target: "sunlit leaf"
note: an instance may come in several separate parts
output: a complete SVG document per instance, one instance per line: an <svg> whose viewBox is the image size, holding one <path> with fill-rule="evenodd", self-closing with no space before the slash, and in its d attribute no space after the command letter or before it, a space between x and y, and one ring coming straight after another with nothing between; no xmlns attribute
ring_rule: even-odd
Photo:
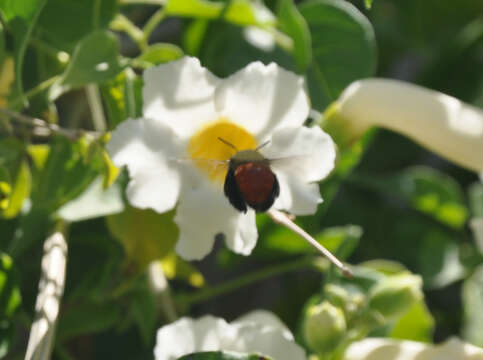
<svg viewBox="0 0 483 360"><path fill-rule="evenodd" d="M258 25L264 23L264 19L259 19L257 16L256 9L253 3L247 0L233 0L228 3L208 1L206 0L169 0L165 8L166 13L170 15L212 19L218 19L223 13L223 19L230 22L240 25ZM226 10L224 6L228 6Z"/></svg>
<svg viewBox="0 0 483 360"><path fill-rule="evenodd" d="M352 4L346 1L328 0L313 0L300 4L300 11L308 23L312 38L313 61L308 71L308 83L311 100L314 108L321 110L338 97L341 91L354 80L374 75L376 68L376 48L374 32L372 26L365 16Z"/></svg>
<svg viewBox="0 0 483 360"><path fill-rule="evenodd" d="M6 218L12 218L16 216L19 212L25 199L30 195L31 185L31 178L30 169L26 161L23 161L19 164L15 178L12 184L12 189L9 198L8 206L1 212L1 215Z"/></svg>
<svg viewBox="0 0 483 360"><path fill-rule="evenodd" d="M128 206L124 212L107 217L107 224L111 232L123 245L129 258L143 268L148 265L151 261L162 258L172 250L178 237L178 229L173 220L174 215L173 211L166 213L160 214L148 209L144 210Z"/></svg>
<svg viewBox="0 0 483 360"><path fill-rule="evenodd" d="M304 73L307 68L310 64L312 60L312 51L311 36L308 25L292 0L280 0L278 15L279 25L284 32L292 38L293 42L293 54L298 68L301 73Z"/></svg>
<svg viewBox="0 0 483 360"><path fill-rule="evenodd" d="M177 46L172 44L166 43L157 43L148 47L137 57L132 61L136 64L139 64L141 67L148 68L154 65L158 65L164 63L178 59L183 56L183 51Z"/></svg>
<svg viewBox="0 0 483 360"><path fill-rule="evenodd" d="M425 342L432 342L434 326L435 326L435 322L432 316L423 300L417 302L399 319L391 330L390 337L394 338Z"/></svg>
<svg viewBox="0 0 483 360"><path fill-rule="evenodd" d="M0 47L0 107L7 107L8 103L8 98L11 91L11 88L15 78L14 69L14 63L13 58L9 56L7 57L3 56L6 55Z"/></svg>

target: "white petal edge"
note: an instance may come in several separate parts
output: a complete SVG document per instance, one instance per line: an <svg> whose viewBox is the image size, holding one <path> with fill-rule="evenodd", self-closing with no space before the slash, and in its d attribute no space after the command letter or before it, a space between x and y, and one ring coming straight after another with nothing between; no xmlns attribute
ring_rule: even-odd
<svg viewBox="0 0 483 360"><path fill-rule="evenodd" d="M322 202L317 182L326 177L333 170L336 154L335 146L329 135L324 132L318 127L309 128L305 127L286 128L275 131L268 146L260 150L266 158L272 159L271 166L277 177L280 187L280 195L274 204L275 208L285 210L297 215L306 215L315 213L318 205Z"/></svg>
<svg viewBox="0 0 483 360"><path fill-rule="evenodd" d="M176 134L182 138L187 138L204 124L217 119L218 115L215 110L214 103L214 91L220 80L201 65L198 59L191 57L183 57L182 59L147 69L144 73L143 102L143 116L156 119L172 128Z"/></svg>
<svg viewBox="0 0 483 360"><path fill-rule="evenodd" d="M154 351L156 360L173 360L188 353L206 351L235 351L241 353L259 353L280 360L307 360L303 349L283 335L283 330L274 328L266 324L253 322L241 323L236 322L229 324L222 319L217 318L208 315L198 319L183 318L158 330L156 344Z"/></svg>
<svg viewBox="0 0 483 360"><path fill-rule="evenodd" d="M248 324L252 323L259 324L260 327L263 323L263 328L268 328L281 330L284 337L288 340L293 341L294 337L288 327L273 313L269 311L265 310L254 310L236 319L232 324Z"/></svg>
<svg viewBox="0 0 483 360"><path fill-rule="evenodd" d="M380 126L398 132L407 136L438 154L464 167L479 172L483 170L483 110L464 103L453 97L412 84L394 80L382 79L364 79L351 84L341 95L337 101L339 107L338 112L348 124L347 131L352 130L357 137L371 126Z"/></svg>
<svg viewBox="0 0 483 360"><path fill-rule="evenodd" d="M307 118L310 109L308 96L305 91L303 78L272 63L266 66L260 62L254 62L224 80L216 89L215 98L216 110L234 122L242 126L261 141L272 131L280 127L301 126Z"/></svg>
<svg viewBox="0 0 483 360"><path fill-rule="evenodd" d="M127 196L130 203L134 206L142 209L150 208L160 213L170 210L176 205L181 186L181 181L176 164L168 159L177 158L181 152L181 144L177 142L172 130L156 120L144 118L139 119L129 119L119 125L113 132L106 148L114 164L118 167L127 166L129 172L130 180L127 189Z"/></svg>
<svg viewBox="0 0 483 360"><path fill-rule="evenodd" d="M238 211L232 206L224 196L222 190L200 179L200 185L195 188L191 186L184 186L181 192L175 220L179 228L180 233L176 248L177 253L186 260L199 260L208 254L212 249L215 238L218 234L223 234L226 244L232 251L244 255L249 255L255 246L258 235L256 227L254 211L250 210L245 214Z"/></svg>

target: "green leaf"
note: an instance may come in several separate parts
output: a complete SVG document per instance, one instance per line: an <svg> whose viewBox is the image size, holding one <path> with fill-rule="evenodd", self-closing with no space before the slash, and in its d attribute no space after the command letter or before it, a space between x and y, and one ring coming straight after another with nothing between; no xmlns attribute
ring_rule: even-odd
<svg viewBox="0 0 483 360"><path fill-rule="evenodd" d="M243 354L231 352L223 352L201 352L193 354L186 355L177 359L180 360L270 360L270 358L264 356L258 355L252 354L254 355Z"/></svg>
<svg viewBox="0 0 483 360"><path fill-rule="evenodd" d="M424 299L417 302L399 319L391 330L390 335L391 338L410 340L431 343L435 324L435 322L432 316L424 302Z"/></svg>
<svg viewBox="0 0 483 360"><path fill-rule="evenodd" d="M87 334L98 333L106 330L114 326L119 322L122 315L120 304L114 302L106 303L101 304L91 303L80 304L69 308L59 319L57 335L59 341L63 342L69 339L80 335Z"/></svg>
<svg viewBox="0 0 483 360"><path fill-rule="evenodd" d="M278 19L281 30L291 37L293 41L293 55L300 73L304 73L312 61L312 53L311 36L309 28L304 18L300 13L293 1L294 0L280 0L279 2Z"/></svg>
<svg viewBox="0 0 483 360"><path fill-rule="evenodd" d="M437 229L433 229L424 234L421 240L421 246L418 250L417 256L420 264L420 272L424 279L424 283L427 288L441 288L463 278L466 272L460 259L460 251L457 242L448 235L448 233Z"/></svg>
<svg viewBox="0 0 483 360"><path fill-rule="evenodd" d="M2 193L2 209L0 209L0 217L7 218L14 218L19 212L25 199L30 195L31 181L30 169L26 160L25 152L23 143L14 138L5 138L0 141L0 165L3 169L3 174L0 180Z"/></svg>
<svg viewBox="0 0 483 360"><path fill-rule="evenodd" d="M412 167L395 176L383 178L372 177L357 177L356 179L361 183L370 187L386 192L392 196L396 195L407 201L410 206L432 217L446 225L457 229L461 229L465 223L468 217L468 212L464 200L463 192L460 186L454 179L447 175L434 169L426 167Z"/></svg>
<svg viewBox="0 0 483 360"><path fill-rule="evenodd" d="M133 63L138 64L144 68L148 68L154 65L157 65L171 61L181 58L183 55L183 51L177 46L172 44L166 43L156 43L146 48L138 57L133 60Z"/></svg>
<svg viewBox="0 0 483 360"><path fill-rule="evenodd" d="M276 253L295 254L315 253L317 250L306 241L297 235L285 228L280 226L270 226L264 229L260 236L261 242L257 247L256 251L275 255ZM342 259L348 258L358 245L359 240L362 235L362 230L358 226L350 225L345 226L328 228L313 237L330 251L338 254L336 255Z"/></svg>
<svg viewBox="0 0 483 360"><path fill-rule="evenodd" d="M50 90L50 98L55 99L63 92L70 88L79 87L91 83L101 83L113 78L123 69L119 56L120 49L119 42L115 35L107 31L95 31L88 35L79 42L74 51L71 61L60 79L54 84Z"/></svg>
<svg viewBox="0 0 483 360"><path fill-rule="evenodd" d="M57 137L51 143L51 147L47 159L43 168L38 174L33 188L32 197L33 206L45 209L49 212L53 212L67 202L75 198L82 193L98 174L102 173L104 166L101 153L97 152L87 160L87 151L89 144L86 139L82 138L74 142L62 137Z"/></svg>
<svg viewBox="0 0 483 360"><path fill-rule="evenodd" d="M0 253L0 321L11 318L14 313L20 305L21 301L20 291L17 284L13 269L13 261L9 256L3 253Z"/></svg>
<svg viewBox="0 0 483 360"><path fill-rule="evenodd" d="M204 0L169 0L165 7L166 14L176 16L183 16L199 18L216 19L223 15L224 20L240 25L260 25L272 22L269 20L264 20L257 17L256 9L252 2L245 0L233 0L227 3L219 2L215 2Z"/></svg>
<svg viewBox="0 0 483 360"><path fill-rule="evenodd" d="M138 287L131 295L131 312L146 347L151 346L155 336L156 325L157 321L157 312L156 299L153 293L149 288L149 286L145 280L142 287Z"/></svg>
<svg viewBox="0 0 483 360"><path fill-rule="evenodd" d="M178 229L173 220L174 215L174 211L161 214L149 209L143 210L129 206L121 213L107 217L107 224L110 231L123 245L129 258L143 268L156 259L160 259L171 252L178 237Z"/></svg>
<svg viewBox="0 0 483 360"><path fill-rule="evenodd" d="M308 24L312 38L312 44L313 60L307 75L310 95L314 109L323 109L338 96L345 87L355 80L375 75L377 55L374 31L369 21L355 6L346 1L328 0L313 0L301 4L300 9Z"/></svg>
<svg viewBox="0 0 483 360"><path fill-rule="evenodd" d="M483 217L483 183L479 182L471 185L469 189L469 194L470 208L474 217Z"/></svg>
<svg viewBox="0 0 483 360"><path fill-rule="evenodd" d="M30 169L26 161L21 161L18 167L14 182L12 185L12 190L9 196L8 206L1 212L1 216L5 218L12 218L17 216L21 209L24 200L28 198L30 194L31 186L31 178Z"/></svg>
<svg viewBox="0 0 483 360"><path fill-rule="evenodd" d="M366 9L370 9L372 6L373 0L364 0L364 4L366 8Z"/></svg>
<svg viewBox="0 0 483 360"><path fill-rule="evenodd" d="M15 87L12 95L13 99L19 97L26 106L28 101L24 98L23 87L23 70L24 58L28 43L39 16L47 0L26 0L22 1L14 0L5 0L0 4L0 8L7 22L7 27L13 38L14 59L15 67Z"/></svg>
<svg viewBox="0 0 483 360"><path fill-rule="evenodd" d="M0 359L4 357L8 351L14 334L14 326L12 321L12 317L20 305L21 301L20 289L13 269L13 260L7 255L0 252Z"/></svg>
<svg viewBox="0 0 483 360"><path fill-rule="evenodd" d="M483 265L480 265L473 274L473 275L466 280L463 285L462 296L464 313L463 334L463 338L467 341L477 346L483 347L483 332L480 330L483 329Z"/></svg>
<svg viewBox="0 0 483 360"><path fill-rule="evenodd" d="M208 20L204 19L196 19L187 27L184 33L183 38L183 46L187 54L194 56L198 55L202 44L206 34L207 29L209 24Z"/></svg>
<svg viewBox="0 0 483 360"><path fill-rule="evenodd" d="M99 176L91 183L87 189L77 197L63 205L57 212L58 216L67 221L72 222L81 221L118 213L124 211L124 204L122 200L122 193L119 185L115 184L104 190L103 187L103 179Z"/></svg>
<svg viewBox="0 0 483 360"><path fill-rule="evenodd" d="M56 48L71 53L78 42L89 33L98 29L107 28L117 11L118 1L114 0L49 0L47 3L40 16L38 25L41 30L42 39ZM21 3L23 1L13 0Z"/></svg>

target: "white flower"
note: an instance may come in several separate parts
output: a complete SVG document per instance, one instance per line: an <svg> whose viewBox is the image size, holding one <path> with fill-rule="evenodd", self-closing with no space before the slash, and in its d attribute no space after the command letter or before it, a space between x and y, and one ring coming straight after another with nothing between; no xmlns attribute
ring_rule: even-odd
<svg viewBox="0 0 483 360"><path fill-rule="evenodd" d="M224 319L209 316L205 316L198 319L183 318L158 330L154 352L156 360L173 360L190 353L208 351L229 351L241 353L256 353L270 357L275 360L306 360L304 350L295 343L292 335L286 327L276 316L269 312L259 310L248 314L228 324Z"/></svg>
<svg viewBox="0 0 483 360"><path fill-rule="evenodd" d="M477 347L463 342L456 338L452 338L439 345L432 345L406 340L396 340L380 338L368 338L351 344L345 353L343 360L483 360L483 349Z"/></svg>
<svg viewBox="0 0 483 360"><path fill-rule="evenodd" d="M351 84L341 95L337 101L334 109L343 121L343 130L355 137L359 137L364 132L372 126L380 126L398 132L407 136L438 154L464 167L479 172L483 170L483 110L464 103L453 97L415 85L394 80L380 79L366 79Z"/></svg>
<svg viewBox="0 0 483 360"><path fill-rule="evenodd" d="M280 184L280 194L273 207L299 215L314 213L321 200L317 183L333 169L335 150L331 138L317 127L309 128L303 126L310 108L302 78L273 64L266 66L259 62L251 64L226 79L219 79L202 67L197 59L186 57L175 62L148 69L144 74L143 106L144 118L126 120L114 131L107 148L116 166L127 166L131 180L127 188L127 196L131 204L139 208L151 208L161 213L178 206L175 220L180 230L176 251L185 259L200 259L210 252L216 235L223 234L228 247L235 252L246 255L252 251L257 239L254 211L250 209L245 213L236 210L223 194L223 182L227 173L226 166L215 166L208 159L226 162L235 154L234 150L219 138L233 144L238 150L253 149L269 140L269 143L258 151L267 159L290 157L297 160L295 166L290 166L283 160L270 165ZM206 159L193 161L174 161L177 159Z"/></svg>

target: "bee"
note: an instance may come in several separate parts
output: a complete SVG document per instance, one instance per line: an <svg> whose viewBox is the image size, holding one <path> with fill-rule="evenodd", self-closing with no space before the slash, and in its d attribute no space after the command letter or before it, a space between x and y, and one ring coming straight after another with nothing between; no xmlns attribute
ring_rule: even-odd
<svg viewBox="0 0 483 360"><path fill-rule="evenodd" d="M268 141L260 145L254 150L244 150L240 151L232 144L221 138L217 138L222 142L236 150L235 155L230 158L228 162L228 169L224 184L224 193L233 207L242 212L246 213L249 207L253 209L257 212L265 212L271 207L280 193L280 187L276 176L270 167L270 161L259 152L260 149L268 144Z"/></svg>

